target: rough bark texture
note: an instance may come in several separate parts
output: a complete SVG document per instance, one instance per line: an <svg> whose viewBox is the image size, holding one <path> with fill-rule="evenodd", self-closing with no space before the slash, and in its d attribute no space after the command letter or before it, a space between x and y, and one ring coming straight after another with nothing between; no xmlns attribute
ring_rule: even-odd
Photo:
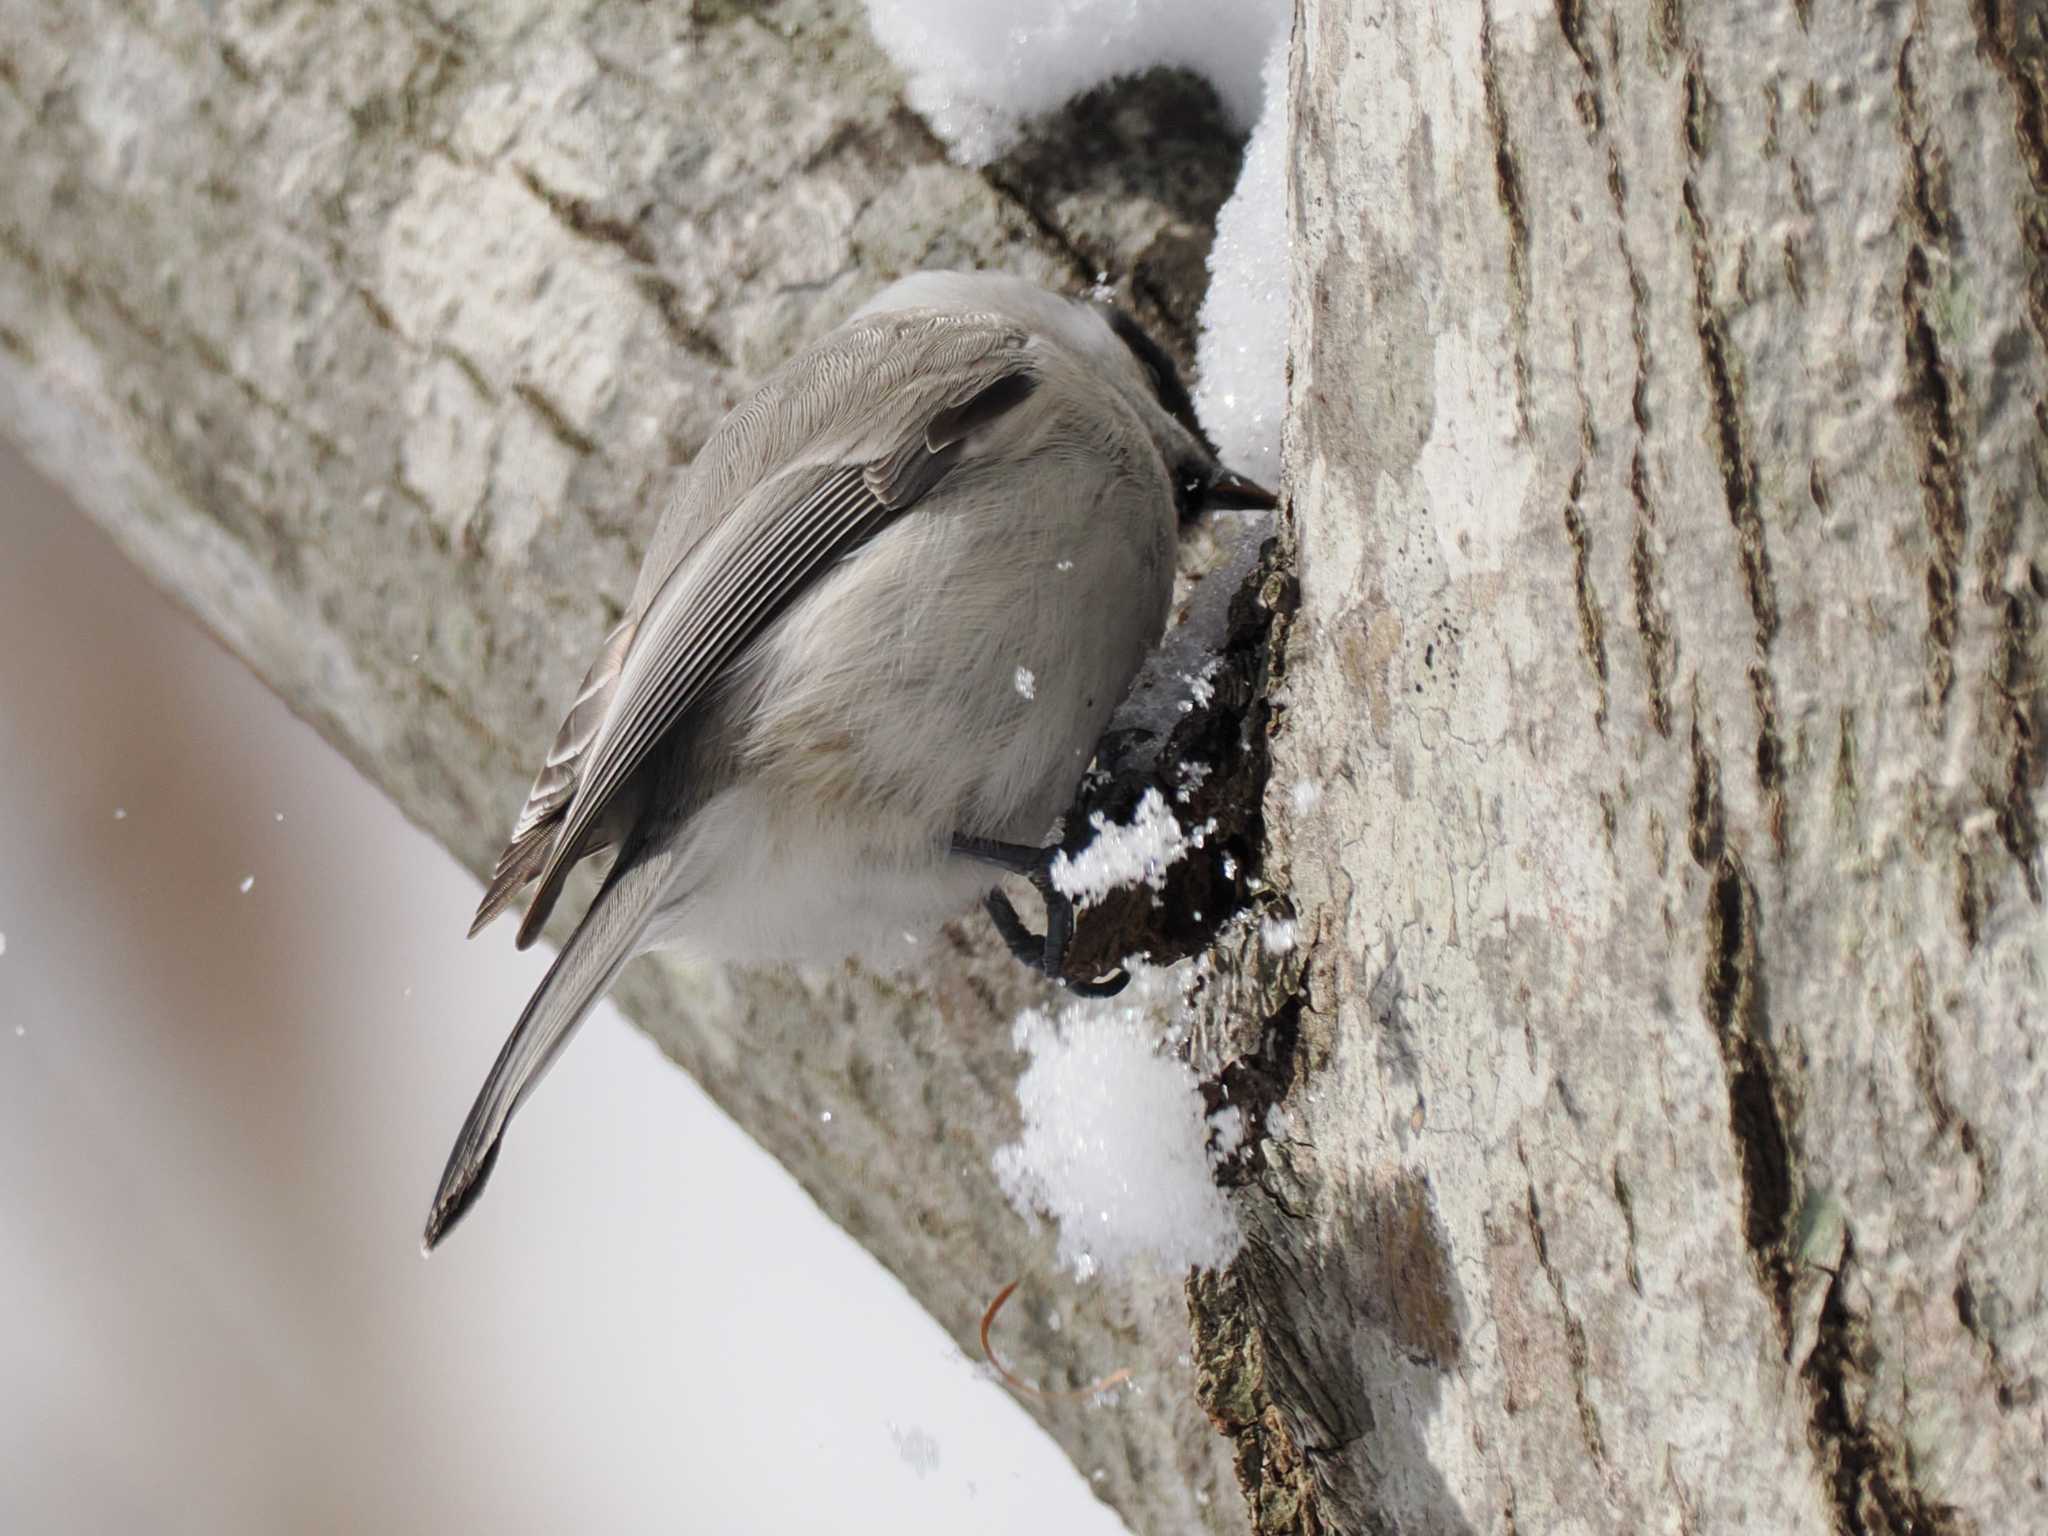
<svg viewBox="0 0 2048 1536"><path fill-rule="evenodd" d="M1248 1250L1228 1273L1191 1284L1205 1389L1266 1531L2022 1532L2048 1529L2047 934L2041 889L2048 343L2048 60L2039 12L1997 3L1508 4L1436 7L1306 0L1295 41L1295 304L1288 456L1300 598L1286 649L1267 816L1306 946L1268 978L1243 965L1207 1053L1285 1113L1242 1170Z"/></svg>
<svg viewBox="0 0 2048 1536"><path fill-rule="evenodd" d="M1145 318L1185 348L1199 300L1210 226L1242 149L1204 85L1163 72L1084 99L984 175L953 166L901 98L853 0L698 5L118 4L0 2L0 423L153 574L472 869L487 868L582 669L630 589L642 542L680 467L748 384L900 272L933 265L1000 266L1071 288L1107 272ZM1111 1409L1060 1401L1032 1405L1097 1490L1141 1532L1242 1528L1226 1452L1196 1407L1183 1304L1170 1278L1058 1293L1049 1237L1014 1216L993 1183L990 1153L1017 1132L1010 1019L1041 994L976 921L948 936L927 993L858 976L708 975L647 960L627 972L620 1000L971 1351L984 1304L1010 1278L1028 1282L1001 1322L1005 1353L1029 1376L1075 1386L1128 1363L1146 1384ZM517 1178L517 1132L500 1177ZM445 914L453 944L468 914Z"/></svg>

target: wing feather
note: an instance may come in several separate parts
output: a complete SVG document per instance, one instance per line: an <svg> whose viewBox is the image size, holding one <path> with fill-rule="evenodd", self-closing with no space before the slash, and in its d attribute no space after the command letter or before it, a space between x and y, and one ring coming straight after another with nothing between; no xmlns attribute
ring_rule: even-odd
<svg viewBox="0 0 2048 1536"><path fill-rule="evenodd" d="M836 558L858 547L897 513L868 491L858 466L811 474L811 489L772 521L729 519L657 594L643 626L644 641L630 654L605 725L590 752L579 784L537 877L537 891L519 932L522 948L536 937L557 897L580 841L665 733L713 686L757 632ZM768 488L786 498L785 487Z"/></svg>
<svg viewBox="0 0 2048 1536"><path fill-rule="evenodd" d="M563 812L573 797L582 759L602 723L639 621L630 616L607 634L568 711L529 792L468 932L472 938L507 908L526 884L538 875Z"/></svg>

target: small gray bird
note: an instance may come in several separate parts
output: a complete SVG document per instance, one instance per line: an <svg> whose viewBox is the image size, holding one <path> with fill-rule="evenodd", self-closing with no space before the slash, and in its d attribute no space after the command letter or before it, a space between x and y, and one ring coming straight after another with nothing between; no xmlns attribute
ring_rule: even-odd
<svg viewBox="0 0 2048 1536"><path fill-rule="evenodd" d="M508 1121L629 958L663 945L709 960L776 963L881 953L984 898L1008 945L1026 962L1058 978L1073 908L1052 886L1043 839L1069 805L1105 724L1163 629L1174 581L1178 523L1212 507L1272 507L1272 495L1218 465L1169 357L1123 312L997 274L926 272L903 279L771 376L712 433L654 532L626 617L603 642L523 807L471 929L473 935L533 885L518 944L535 940L579 860L613 851L602 887L512 1030L454 1145L424 1231L430 1250L480 1195ZM1047 934L1031 935L994 882L1001 871L1028 877L1046 899Z"/></svg>

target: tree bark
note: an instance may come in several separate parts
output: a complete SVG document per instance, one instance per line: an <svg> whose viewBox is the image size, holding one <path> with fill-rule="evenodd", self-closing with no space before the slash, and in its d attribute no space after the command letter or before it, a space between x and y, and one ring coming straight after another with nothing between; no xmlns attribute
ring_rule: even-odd
<svg viewBox="0 0 2048 1536"><path fill-rule="evenodd" d="M697 5L214 4L0 3L0 423L132 556L471 869L486 870L581 671L630 590L642 543L682 466L749 383L900 273L926 266L1001 266L1070 289L1106 274L1168 343L1188 351L1214 213L1233 181L1242 144L1204 85L1163 72L1083 99L984 173L957 167L911 113L852 0ZM625 1008L976 1356L982 1308L1008 1280L1028 1282L1001 1322L1003 1349L1024 1374L1070 1388L1131 1364L1147 1385L1109 1409L1060 1399L1028 1402L1095 1488L1140 1532L1239 1529L1228 1456L1197 1408L1178 1281L1156 1277L1061 1289L1050 1234L1014 1214L994 1182L991 1155L1018 1134L1011 1018L1044 995L977 921L950 932L922 990L861 975L711 974L655 959L631 967L617 993ZM444 914L454 944L468 914Z"/></svg>
<svg viewBox="0 0 2048 1536"><path fill-rule="evenodd" d="M1260 1531L2012 1532L2048 1529L2048 1168L2038 1130L2048 1075L2040 824L2048 309L2048 68L2040 12L1996 3L1408 6L1305 0L1294 51L1294 318L1288 454L1300 599L1285 652L1267 816L1303 945L1217 1024L1211 1057L1284 1114L1241 1169L1248 1249L1227 1273L1190 1284L1208 1406L1233 1439Z"/></svg>

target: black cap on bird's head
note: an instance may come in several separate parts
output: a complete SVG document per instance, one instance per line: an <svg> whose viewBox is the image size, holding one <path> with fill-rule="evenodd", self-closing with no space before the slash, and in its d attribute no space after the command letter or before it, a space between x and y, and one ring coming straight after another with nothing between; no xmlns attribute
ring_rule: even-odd
<svg viewBox="0 0 2048 1536"><path fill-rule="evenodd" d="M1197 418L1191 397L1171 356L1130 314L1114 305L1103 303L1099 307L1105 321L1141 366L1161 407L1187 432L1197 449L1173 466L1176 501L1183 524L1215 510L1271 510L1278 505L1278 497L1245 476L1222 466L1213 444Z"/></svg>

